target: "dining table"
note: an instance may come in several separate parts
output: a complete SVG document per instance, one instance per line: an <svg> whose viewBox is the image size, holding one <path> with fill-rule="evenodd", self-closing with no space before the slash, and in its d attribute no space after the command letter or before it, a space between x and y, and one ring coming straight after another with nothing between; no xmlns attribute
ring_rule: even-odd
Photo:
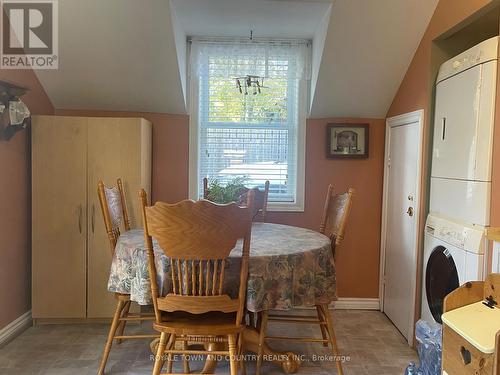
<svg viewBox="0 0 500 375"><path fill-rule="evenodd" d="M323 304L328 304L336 299L336 287L335 268L330 238L314 230L280 224L256 222L252 224L250 248L249 269L246 299L246 308L251 314L266 310L278 310L282 311L312 307ZM147 251L144 240L144 233L142 229L133 229L121 234L118 239L112 261L108 287L109 292L129 294L131 300L141 305L152 305L151 289L148 268ZM236 297L238 293L242 242L239 240L226 262L224 288L229 296ZM159 294L163 296L171 291L170 261L153 237L153 244ZM272 361L281 366L285 373L295 373L300 365L300 357L291 352L278 352L265 344L264 355ZM248 325L243 334L244 350L257 353L259 333L255 325ZM210 372L215 364L207 362L204 372Z"/></svg>

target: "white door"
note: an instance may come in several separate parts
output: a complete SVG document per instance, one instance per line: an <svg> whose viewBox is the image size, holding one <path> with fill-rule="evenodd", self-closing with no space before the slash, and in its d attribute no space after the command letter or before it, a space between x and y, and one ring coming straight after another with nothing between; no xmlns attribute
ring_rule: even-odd
<svg viewBox="0 0 500 375"><path fill-rule="evenodd" d="M392 322L409 341L413 340L412 334L413 330L416 288L418 214L419 194L422 111L412 113L387 120L386 157L384 192L384 221L382 237L382 288L383 310Z"/></svg>

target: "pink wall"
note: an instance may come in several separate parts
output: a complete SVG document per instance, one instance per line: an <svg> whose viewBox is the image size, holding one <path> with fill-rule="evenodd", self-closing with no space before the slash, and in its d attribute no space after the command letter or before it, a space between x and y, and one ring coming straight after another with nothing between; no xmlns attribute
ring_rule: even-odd
<svg viewBox="0 0 500 375"><path fill-rule="evenodd" d="M493 0L440 0L437 7L396 95L386 117L394 116L423 108L425 112L424 127L424 143L430 150L430 128L432 123L429 115L433 98L434 77L432 77L432 68L431 53L434 40L463 22L467 19L487 6L491 6ZM492 201L500 200L500 182L500 178L496 178L500 173L500 152L494 152L494 160L499 160L493 167ZM429 168L427 168L429 161L429 151L423 154L422 167L424 172L422 178L422 194L426 194L426 183L429 178ZM425 211L426 200L422 199L420 225L422 229L425 221ZM493 223L497 221L500 223L500 218L493 216ZM498 131L495 138L499 138Z"/></svg>
<svg viewBox="0 0 500 375"><path fill-rule="evenodd" d="M427 152L423 153L422 168L422 196L419 222L420 230L420 237L419 252L423 245L423 228L425 224L427 203L427 183L429 175L430 133L431 124L430 112L433 96L434 77L432 75L433 62L431 60L433 41L441 35L454 28L485 7L492 4L493 0L440 0L431 20L396 95L386 117L390 117L424 108L425 113L424 122L424 143ZM417 273L417 301L415 313L418 318L420 314L420 285L422 267L420 263ZM498 183L493 182L493 190L496 185L499 192ZM492 177L495 179L495 165ZM500 160L500 155L496 158Z"/></svg>
<svg viewBox="0 0 500 375"><path fill-rule="evenodd" d="M403 80L388 112L387 117L389 117L424 108L427 113L431 98L433 81L431 75L431 50L433 40L439 36L457 25L485 6L490 4L493 0L440 0Z"/></svg>
<svg viewBox="0 0 500 375"><path fill-rule="evenodd" d="M29 244L30 232L29 200L30 190L29 184L28 155L28 135L26 131L20 131L9 142L0 140L0 278L0 301L2 301L0 311L0 329L29 310L31 305L30 284L31 277L30 268L31 261ZM44 90L33 72L29 70L0 70L0 80L6 80L26 87L31 90L22 98L33 114L52 114L54 109Z"/></svg>
<svg viewBox="0 0 500 375"><path fill-rule="evenodd" d="M321 218L325 195L329 184L333 184L337 192L345 191L352 186L356 191L344 242L337 250L336 257L338 292L339 297L378 298L380 238L383 180L383 168L385 133L385 119L348 119L332 118L330 119L308 119L307 124L305 213L268 213L269 221L303 227L318 230ZM369 146L370 154L368 159L334 160L325 158L326 124L335 123L369 123Z"/></svg>
<svg viewBox="0 0 500 375"><path fill-rule="evenodd" d="M340 297L378 297L378 279L383 165L384 149L384 120L374 119L312 119L307 122L306 166L306 188L305 213L269 213L269 221L299 226L318 230L325 196L328 184L333 183L337 191L344 191L353 186L356 190L350 222L347 231L345 241L337 253L338 292ZM189 120L188 116L142 113L82 110L56 110L56 115L134 117L144 117L153 123L153 173L152 190L153 200L172 202L187 198L188 192ZM365 160L330 160L325 157L326 123L343 121L353 123L370 122L370 157ZM363 231L361 235L355 231Z"/></svg>

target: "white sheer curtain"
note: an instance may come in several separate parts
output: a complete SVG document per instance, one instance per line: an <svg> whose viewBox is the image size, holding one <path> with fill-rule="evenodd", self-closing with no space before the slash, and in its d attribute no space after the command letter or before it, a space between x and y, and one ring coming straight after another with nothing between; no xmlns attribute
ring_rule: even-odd
<svg viewBox="0 0 500 375"><path fill-rule="evenodd" d="M222 67L212 73L220 77L229 78L250 75L255 75L267 78L310 79L311 73L311 43L305 40L275 41L260 40L256 41L237 41L193 38L191 45L191 76L198 76L210 65L210 59L224 60L226 64L220 64Z"/></svg>

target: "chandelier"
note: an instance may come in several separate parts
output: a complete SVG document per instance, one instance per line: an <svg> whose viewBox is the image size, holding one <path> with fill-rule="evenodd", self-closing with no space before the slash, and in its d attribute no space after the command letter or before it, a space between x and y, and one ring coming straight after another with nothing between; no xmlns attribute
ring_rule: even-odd
<svg viewBox="0 0 500 375"><path fill-rule="evenodd" d="M251 94L256 95L261 93L261 88L264 88L264 77L253 75L247 75L243 77L235 77L236 82L236 86L240 93L241 94L248 95L250 91Z"/></svg>

